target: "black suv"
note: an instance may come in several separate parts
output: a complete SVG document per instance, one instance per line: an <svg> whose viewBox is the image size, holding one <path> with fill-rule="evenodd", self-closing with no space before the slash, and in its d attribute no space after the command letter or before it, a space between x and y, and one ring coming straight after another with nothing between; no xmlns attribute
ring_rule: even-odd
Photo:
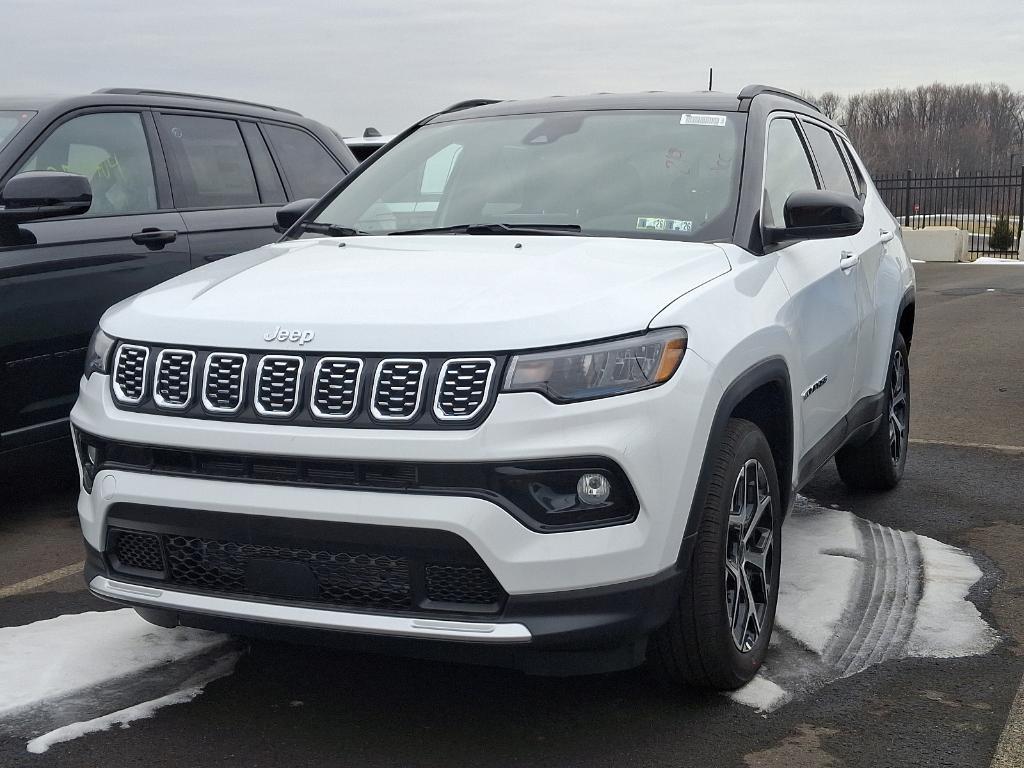
<svg viewBox="0 0 1024 768"><path fill-rule="evenodd" d="M216 97L136 89L105 89L90 95L58 99L0 99L0 409L0 453L68 434L67 417L76 396L87 344L102 312L114 303L191 268L274 241L275 211L286 202L320 197L358 163L333 130L289 110Z"/></svg>

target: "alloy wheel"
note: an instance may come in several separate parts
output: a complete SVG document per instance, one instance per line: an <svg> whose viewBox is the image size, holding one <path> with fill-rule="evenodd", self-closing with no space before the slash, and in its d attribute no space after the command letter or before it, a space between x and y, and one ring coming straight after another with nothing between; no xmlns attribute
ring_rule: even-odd
<svg viewBox="0 0 1024 768"><path fill-rule="evenodd" d="M901 350L896 350L893 355L891 377L889 411L889 439L890 457L894 465L898 465L903 457L908 437L908 406L906 386L906 362Z"/></svg>
<svg viewBox="0 0 1024 768"><path fill-rule="evenodd" d="M762 633L773 587L772 581L774 549L774 514L771 491L766 470L757 459L749 459L744 464L736 480L731 501L726 548L725 569L726 605L732 639L737 649L743 654L754 648Z"/></svg>

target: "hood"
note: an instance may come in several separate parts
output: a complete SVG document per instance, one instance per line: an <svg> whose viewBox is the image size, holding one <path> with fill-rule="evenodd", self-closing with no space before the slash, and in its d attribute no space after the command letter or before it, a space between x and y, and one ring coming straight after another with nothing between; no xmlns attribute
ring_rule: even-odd
<svg viewBox="0 0 1024 768"><path fill-rule="evenodd" d="M636 239L559 236L530 237L419 235L304 240L273 244L191 271L115 306L102 318L102 329L114 337L158 343L255 349L368 352L485 352L560 345L640 331L672 300L731 269L723 250L715 245ZM266 340L276 330L285 332L283 340Z"/></svg>

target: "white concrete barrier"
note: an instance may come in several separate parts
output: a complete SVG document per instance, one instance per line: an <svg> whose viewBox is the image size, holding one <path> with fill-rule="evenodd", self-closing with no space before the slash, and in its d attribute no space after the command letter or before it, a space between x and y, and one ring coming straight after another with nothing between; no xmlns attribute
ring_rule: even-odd
<svg viewBox="0 0 1024 768"><path fill-rule="evenodd" d="M913 259L932 262L964 262L973 261L977 255L970 253L969 240L969 233L954 227L927 227L919 230L903 229L903 240L909 256Z"/></svg>

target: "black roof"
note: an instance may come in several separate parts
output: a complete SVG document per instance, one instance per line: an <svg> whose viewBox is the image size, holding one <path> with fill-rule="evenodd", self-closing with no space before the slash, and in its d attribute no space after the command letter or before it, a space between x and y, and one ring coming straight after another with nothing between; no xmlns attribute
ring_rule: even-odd
<svg viewBox="0 0 1024 768"><path fill-rule="evenodd" d="M442 122L481 117L571 111L628 110L695 110L721 112L746 112L754 98L772 99L784 108L813 115L824 120L815 105L798 95L781 89L762 85L752 85L744 88L738 94L706 91L686 92L653 91L632 93L601 93L577 96L554 96L538 99L498 101L476 99L455 104L443 112L430 118L429 122Z"/></svg>
<svg viewBox="0 0 1024 768"><path fill-rule="evenodd" d="M224 112L255 117L286 119L302 116L297 112L278 107L223 97L158 90L127 88L106 88L90 94L71 96L32 96L24 97L6 96L0 97L0 109L39 111L54 109L62 112L92 106L149 106Z"/></svg>

